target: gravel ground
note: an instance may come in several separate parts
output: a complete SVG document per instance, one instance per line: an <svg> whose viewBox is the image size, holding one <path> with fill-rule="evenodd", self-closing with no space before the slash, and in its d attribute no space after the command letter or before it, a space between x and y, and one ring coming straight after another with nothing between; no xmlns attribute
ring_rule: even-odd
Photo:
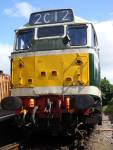
<svg viewBox="0 0 113 150"><path fill-rule="evenodd" d="M91 136L91 137L88 143L88 150L113 150L113 130L112 132L113 128L113 123L112 125L109 119L109 116L108 116L104 114L103 115L103 124L100 126L96 126L95 130Z"/></svg>

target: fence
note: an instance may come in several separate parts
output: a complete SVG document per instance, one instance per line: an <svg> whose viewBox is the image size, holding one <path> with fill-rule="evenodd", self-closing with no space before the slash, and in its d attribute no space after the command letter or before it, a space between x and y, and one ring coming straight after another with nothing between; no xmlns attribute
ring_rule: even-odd
<svg viewBox="0 0 113 150"><path fill-rule="evenodd" d="M0 103L3 98L8 96L9 94L10 96L10 76L5 74L4 75L2 71L0 71Z"/></svg>

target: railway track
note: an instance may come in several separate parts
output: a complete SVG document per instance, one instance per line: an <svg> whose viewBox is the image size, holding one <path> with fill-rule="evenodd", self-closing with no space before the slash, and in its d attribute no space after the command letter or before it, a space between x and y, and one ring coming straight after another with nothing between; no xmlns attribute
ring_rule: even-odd
<svg viewBox="0 0 113 150"><path fill-rule="evenodd" d="M21 129L16 127L11 123L13 118L13 114L10 116L7 114L9 117L5 117L0 123L0 150L84 150L98 150L96 149L103 150L113 150L113 127L109 120L104 118L106 116L103 116L103 125L101 126L97 126L94 130L89 132L89 136L84 136L84 140L79 141L74 139L76 138L74 137L65 137L61 136L57 137L58 136L52 136L48 133L49 134L41 133L42 134L36 133L36 131L35 130L30 133L30 131L26 137L25 139L25 136L23 132L25 132L24 127L22 131ZM84 146L82 147L77 146L80 144Z"/></svg>
<svg viewBox="0 0 113 150"><path fill-rule="evenodd" d="M68 140L67 138L67 141L65 140L65 143L63 143L64 141L64 139L60 137L61 138L55 138L54 136L54 139L49 137L44 137L46 138L40 137L40 141L38 137L37 139L38 143L37 142L37 146L33 145L33 147L29 148L26 147L26 149L24 146L20 146L19 143L15 143L9 144L0 148L0 150L98 150L96 149L103 150L112 150L112 148L113 150L112 145L113 147L112 142L110 137L106 137L106 135L104 134L100 135L98 135L102 133L99 133L94 131L90 137L86 137L88 138L84 141L85 146L78 149L77 147L77 143L78 144L76 140L74 141L70 141L70 144ZM68 145L67 142L68 141ZM56 141L58 142L55 142Z"/></svg>
<svg viewBox="0 0 113 150"><path fill-rule="evenodd" d="M19 150L19 144L15 143L11 143L13 144L9 144L0 148L0 150Z"/></svg>

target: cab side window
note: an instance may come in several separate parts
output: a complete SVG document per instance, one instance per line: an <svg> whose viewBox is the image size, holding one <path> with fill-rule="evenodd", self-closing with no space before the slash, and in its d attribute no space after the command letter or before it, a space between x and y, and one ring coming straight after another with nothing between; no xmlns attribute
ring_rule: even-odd
<svg viewBox="0 0 113 150"><path fill-rule="evenodd" d="M92 27L92 31L91 44L92 47L97 47L98 45L96 33L94 29Z"/></svg>

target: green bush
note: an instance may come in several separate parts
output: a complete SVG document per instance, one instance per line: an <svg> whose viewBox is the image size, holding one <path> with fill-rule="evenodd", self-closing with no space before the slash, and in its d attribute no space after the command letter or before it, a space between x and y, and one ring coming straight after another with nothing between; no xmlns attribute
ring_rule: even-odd
<svg viewBox="0 0 113 150"><path fill-rule="evenodd" d="M109 114L113 114L113 97L108 103L107 105L103 106L103 112Z"/></svg>

